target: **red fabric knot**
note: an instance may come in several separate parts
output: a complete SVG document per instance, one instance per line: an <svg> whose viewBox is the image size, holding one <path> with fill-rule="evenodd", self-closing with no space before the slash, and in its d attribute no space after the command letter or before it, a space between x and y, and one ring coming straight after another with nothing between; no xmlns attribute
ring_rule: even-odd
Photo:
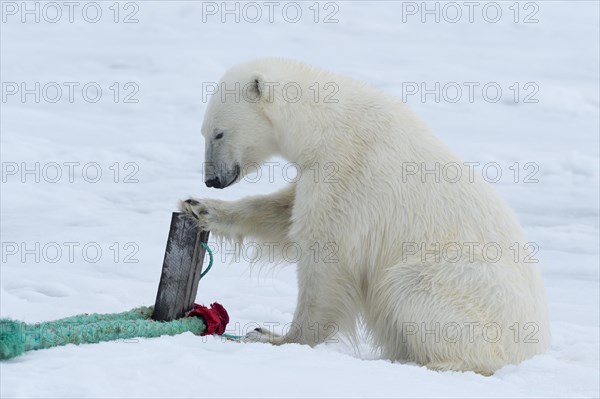
<svg viewBox="0 0 600 399"><path fill-rule="evenodd" d="M214 334L221 335L225 332L226 327L229 321L229 317L227 312L221 304L215 302L210 305L210 309L202 305L194 304L193 309L189 312L187 316L194 316L203 318L206 325L206 330L200 335L210 335Z"/></svg>

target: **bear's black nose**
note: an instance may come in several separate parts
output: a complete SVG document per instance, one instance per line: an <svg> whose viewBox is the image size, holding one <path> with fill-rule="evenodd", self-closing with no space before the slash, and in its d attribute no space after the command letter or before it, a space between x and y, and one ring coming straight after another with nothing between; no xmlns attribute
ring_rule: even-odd
<svg viewBox="0 0 600 399"><path fill-rule="evenodd" d="M216 177L205 181L206 186L210 188L211 187L218 188L222 188L221 182L219 178L220 177Z"/></svg>

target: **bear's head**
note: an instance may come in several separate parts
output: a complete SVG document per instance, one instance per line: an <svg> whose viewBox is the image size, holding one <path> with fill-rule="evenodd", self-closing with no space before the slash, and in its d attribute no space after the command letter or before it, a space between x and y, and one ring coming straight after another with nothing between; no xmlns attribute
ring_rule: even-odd
<svg viewBox="0 0 600 399"><path fill-rule="evenodd" d="M251 72L247 66L242 65L228 71L221 80L210 98L204 118L202 129L202 133L205 139L205 182L207 186L221 189L230 186L241 179L250 166L256 167L277 153L277 148L273 124L267 114L266 107L271 100L262 73L256 72Z"/></svg>

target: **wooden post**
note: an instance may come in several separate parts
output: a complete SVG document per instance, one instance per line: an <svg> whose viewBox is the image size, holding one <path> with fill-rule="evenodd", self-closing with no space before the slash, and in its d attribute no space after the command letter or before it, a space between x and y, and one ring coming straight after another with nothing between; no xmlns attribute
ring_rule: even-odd
<svg viewBox="0 0 600 399"><path fill-rule="evenodd" d="M205 248L199 243L208 241L209 231L200 231L195 221L182 213L173 211L160 281L153 313L152 319L159 321L171 321L182 317L193 308L205 254Z"/></svg>

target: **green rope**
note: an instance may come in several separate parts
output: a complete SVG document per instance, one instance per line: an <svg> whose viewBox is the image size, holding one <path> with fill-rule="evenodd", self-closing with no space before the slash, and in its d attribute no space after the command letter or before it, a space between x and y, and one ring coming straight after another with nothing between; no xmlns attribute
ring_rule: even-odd
<svg viewBox="0 0 600 399"><path fill-rule="evenodd" d="M201 317L187 317L167 322L155 321L151 319L153 307L139 307L126 312L110 314L86 314L64 318L60 320L30 324L8 319L0 319L0 360L9 359L19 355L26 351L35 350L70 344L96 343L108 341L125 340L141 337L146 338L151 338L163 335L177 335L188 331L198 335L202 334L207 326ZM205 271L199 276L201 280L213 266L214 260L212 252L206 243L200 242L209 256L209 264ZM232 336L228 338L239 340L242 337Z"/></svg>
<svg viewBox="0 0 600 399"><path fill-rule="evenodd" d="M209 264L205 271L201 273L200 278L201 279L207 274L212 267L213 263L213 254L211 250L206 243L202 242L199 242L208 254L209 256Z"/></svg>
<svg viewBox="0 0 600 399"><path fill-rule="evenodd" d="M198 335L202 334L206 328L204 320L198 317L187 317L167 322L155 321L151 319L153 308L149 307L139 307L126 312L111 314L84 314L53 321L30 324L7 319L0 320L0 360L8 359L19 355L26 351L42 349L70 344L80 345L79 344L121 340L128 340L139 337L150 338L166 335L177 335L188 331Z"/></svg>

